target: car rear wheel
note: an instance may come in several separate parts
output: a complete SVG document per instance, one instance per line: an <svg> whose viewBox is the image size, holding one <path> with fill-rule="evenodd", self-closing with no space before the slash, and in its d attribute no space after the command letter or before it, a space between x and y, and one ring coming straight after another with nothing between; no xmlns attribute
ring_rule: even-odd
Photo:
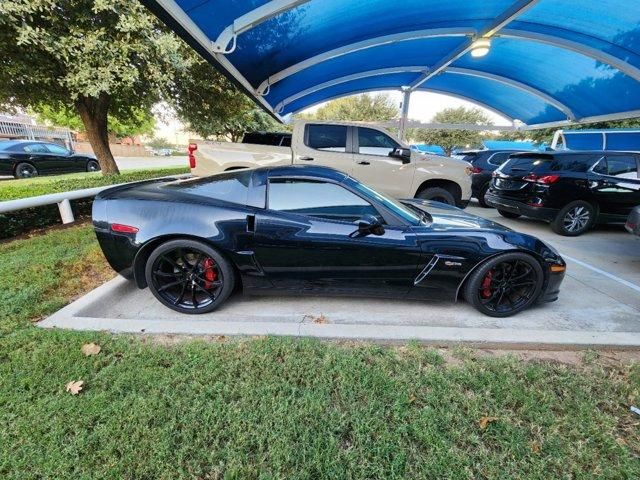
<svg viewBox="0 0 640 480"><path fill-rule="evenodd" d="M235 283L234 270L228 261L214 249L203 243L196 241L184 239L180 239L167 242L156 248L148 258L145 269L145 275L148 286L155 297L164 305L180 313L197 314L211 312L226 300L233 290Z"/></svg>
<svg viewBox="0 0 640 480"><path fill-rule="evenodd" d="M519 218L521 215L517 213L513 213L505 210L498 209L498 213L502 216L506 218L513 219Z"/></svg>
<svg viewBox="0 0 640 480"><path fill-rule="evenodd" d="M30 163L22 162L17 165L15 169L14 176L16 178L30 178L34 177L38 175L38 171L36 167Z"/></svg>
<svg viewBox="0 0 640 480"><path fill-rule="evenodd" d="M579 200L570 203L560 210L553 222L551 224L552 230L557 233L564 236L578 236L590 229L594 224L596 215L596 211L593 205L585 201Z"/></svg>
<svg viewBox="0 0 640 480"><path fill-rule="evenodd" d="M89 160L87 163L86 170L89 172L93 172L100 171L100 167L99 163L95 160Z"/></svg>
<svg viewBox="0 0 640 480"><path fill-rule="evenodd" d="M491 206L487 204L484 198L484 197L487 192L489 188L489 184L486 184L480 191L477 199L480 206L484 208L491 208Z"/></svg>
<svg viewBox="0 0 640 480"><path fill-rule="evenodd" d="M463 293L465 299L479 311L486 315L494 317L507 317L518 313L530 306L539 297L544 281L543 271L539 262L533 256L523 253L515 252L500 255L489 260L483 264L470 276L465 285Z"/></svg>
<svg viewBox="0 0 640 480"><path fill-rule="evenodd" d="M421 191L416 197L424 200L428 200L435 201L455 206L456 204L454 196L447 190L443 188L439 187L428 187Z"/></svg>

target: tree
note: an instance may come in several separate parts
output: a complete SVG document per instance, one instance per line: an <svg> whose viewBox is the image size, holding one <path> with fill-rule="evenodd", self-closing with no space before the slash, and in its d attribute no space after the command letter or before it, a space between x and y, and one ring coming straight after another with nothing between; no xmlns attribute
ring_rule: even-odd
<svg viewBox="0 0 640 480"><path fill-rule="evenodd" d="M461 130L419 129L409 129L407 132L407 137L429 144L440 145L445 151L446 155L451 155L453 149L457 147L479 146L483 137L482 131ZM460 107L456 108L447 108L435 114L431 123L458 124L492 125L490 118L481 110L477 108L471 108Z"/></svg>
<svg viewBox="0 0 640 480"><path fill-rule="evenodd" d="M146 134L150 134L154 131L155 125L155 120L151 112L140 109L132 108L128 118L118 118L108 114L108 132L118 137L129 137ZM48 104L39 104L30 109L40 122L68 128L75 131L86 132L86 131L81 119L76 110L64 105L59 106L57 109L53 106Z"/></svg>
<svg viewBox="0 0 640 480"><path fill-rule="evenodd" d="M347 121L382 122L391 120L397 117L399 113L399 107L388 94L362 94L333 100L318 109L315 113L309 114L300 114L299 118L322 120Z"/></svg>
<svg viewBox="0 0 640 480"><path fill-rule="evenodd" d="M110 117L112 128L115 120L136 118L140 112L148 112L174 78L174 72L186 66L188 56L182 53L188 48L172 34L166 31L141 3L128 0L13 0L0 2L0 108L11 111L17 106L37 108L45 104L55 111L73 110L78 114L104 174L119 173L109 147L108 134Z"/></svg>
<svg viewBox="0 0 640 480"><path fill-rule="evenodd" d="M278 131L285 128L273 118L254 104L249 98L209 64L200 58L193 60L189 67L183 71L174 83L169 102L182 122L186 124L190 130L206 139L212 137L224 137L237 142L247 131L259 131L263 130Z"/></svg>

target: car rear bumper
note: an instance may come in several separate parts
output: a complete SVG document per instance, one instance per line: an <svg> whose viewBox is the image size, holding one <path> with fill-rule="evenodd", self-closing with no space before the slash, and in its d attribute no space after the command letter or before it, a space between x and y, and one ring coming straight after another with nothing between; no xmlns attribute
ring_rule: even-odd
<svg viewBox="0 0 640 480"><path fill-rule="evenodd" d="M531 206L519 201L505 198L495 194L490 191L485 194L485 202L492 207L512 213L518 214L529 217L545 220L551 222L556 217L559 210L551 208Z"/></svg>

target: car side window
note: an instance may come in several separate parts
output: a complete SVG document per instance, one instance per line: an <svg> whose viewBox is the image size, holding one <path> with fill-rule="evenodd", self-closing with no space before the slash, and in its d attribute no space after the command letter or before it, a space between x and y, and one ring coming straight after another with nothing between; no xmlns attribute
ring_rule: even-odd
<svg viewBox="0 0 640 480"><path fill-rule="evenodd" d="M607 172L606 175L622 178L634 179L638 179L638 170L636 157L633 155L606 155Z"/></svg>
<svg viewBox="0 0 640 480"><path fill-rule="evenodd" d="M269 181L268 200L268 209L328 220L348 222L354 222L360 219L366 214L374 215L382 222L384 221L374 206L364 199L348 190L341 185L319 181L298 179L273 179Z"/></svg>
<svg viewBox="0 0 640 480"><path fill-rule="evenodd" d="M305 144L309 147L317 150L346 153L347 139L347 126L332 125L311 124L306 126L306 139Z"/></svg>
<svg viewBox="0 0 640 480"><path fill-rule="evenodd" d="M47 144L46 147L49 152L58 155L68 155L69 151L65 148L58 145L51 144Z"/></svg>
<svg viewBox="0 0 640 480"><path fill-rule="evenodd" d="M384 156L388 156L390 152L396 148L401 147L391 137L378 130L367 128L358 127L358 138L359 154Z"/></svg>
<svg viewBox="0 0 640 480"><path fill-rule="evenodd" d="M44 145L40 144L28 144L30 145L25 145L22 147L24 152L31 153L48 153L48 151Z"/></svg>

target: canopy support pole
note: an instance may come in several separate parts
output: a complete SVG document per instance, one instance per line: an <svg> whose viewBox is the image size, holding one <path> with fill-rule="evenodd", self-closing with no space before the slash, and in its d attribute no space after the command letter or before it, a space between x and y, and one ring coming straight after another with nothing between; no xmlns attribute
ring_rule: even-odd
<svg viewBox="0 0 640 480"><path fill-rule="evenodd" d="M403 98L402 102L401 115L399 125L399 136L400 140L405 141L406 128L408 120L408 114L410 101L411 91L410 89L403 89Z"/></svg>

